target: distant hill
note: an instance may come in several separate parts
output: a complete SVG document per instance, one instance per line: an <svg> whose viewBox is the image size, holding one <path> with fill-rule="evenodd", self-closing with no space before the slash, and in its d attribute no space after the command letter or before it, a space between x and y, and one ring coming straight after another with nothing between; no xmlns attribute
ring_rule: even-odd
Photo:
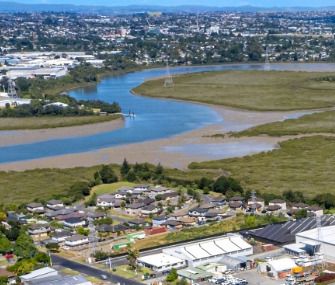
<svg viewBox="0 0 335 285"><path fill-rule="evenodd" d="M128 14L146 12L158 11L174 13L175 12L204 12L213 11L248 12L264 12L293 11L326 10L330 10L335 11L335 7L324 7L320 8L310 7L292 7L288 8L282 7L266 8L250 6L230 7L220 7L198 6L177 6L173 7L159 6L142 6L144 5L120 6L115 7L107 6L89 6L65 4L27 4L16 2L2 1L0 0L0 12L14 13L23 12L65 12L70 12L90 14L94 13L107 15L116 14Z"/></svg>

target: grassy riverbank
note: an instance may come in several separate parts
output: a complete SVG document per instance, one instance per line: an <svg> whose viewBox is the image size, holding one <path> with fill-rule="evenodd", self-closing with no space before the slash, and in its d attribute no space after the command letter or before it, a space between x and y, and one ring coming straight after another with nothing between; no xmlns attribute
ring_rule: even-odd
<svg viewBox="0 0 335 285"><path fill-rule="evenodd" d="M297 119L291 119L280 122L271 123L262 125L234 134L236 136L254 136L263 135L276 136L295 135L304 134L327 133L335 133L335 111L329 111L325 112L317 113L306 115Z"/></svg>
<svg viewBox="0 0 335 285"><path fill-rule="evenodd" d="M335 186L335 178L333 174L335 166L335 157L331 155L335 150L335 138L319 136L315 136L281 142L279 149L250 156L198 163L192 163L189 168L200 170L218 170L222 169L228 172L235 178L241 182L245 189L278 194L286 190L300 191L309 195L314 195L317 193L334 192Z"/></svg>
<svg viewBox="0 0 335 285"><path fill-rule="evenodd" d="M40 117L14 118L0 118L0 131L7 130L16 130L39 129L46 129L55 128L76 126L93 124L100 123L121 119L121 115L115 115L103 116L94 115L90 116L64 117L60 116Z"/></svg>
<svg viewBox="0 0 335 285"><path fill-rule="evenodd" d="M333 74L327 73L299 72L273 71L225 71L221 72L208 72L182 75L174 77L174 86L169 88L164 88L164 78L147 81L140 86L134 89L134 93L152 97L169 98L194 101L218 105L222 105L244 109L264 111L272 111L295 110L331 107L335 105L335 99L334 95L335 87L335 82L325 80Z"/></svg>

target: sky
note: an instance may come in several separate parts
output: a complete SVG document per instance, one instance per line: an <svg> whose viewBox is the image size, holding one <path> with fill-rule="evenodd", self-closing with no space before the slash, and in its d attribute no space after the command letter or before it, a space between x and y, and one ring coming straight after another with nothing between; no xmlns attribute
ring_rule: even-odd
<svg viewBox="0 0 335 285"><path fill-rule="evenodd" d="M262 7L296 7L300 6L309 7L335 6L335 0L207 0L203 1L199 0L79 0L81 1L75 0L7 0L7 2L17 2L29 4L35 3L56 4L65 4L88 5L120 6L135 5L157 5L168 6L191 5L216 6L241 6L248 5Z"/></svg>

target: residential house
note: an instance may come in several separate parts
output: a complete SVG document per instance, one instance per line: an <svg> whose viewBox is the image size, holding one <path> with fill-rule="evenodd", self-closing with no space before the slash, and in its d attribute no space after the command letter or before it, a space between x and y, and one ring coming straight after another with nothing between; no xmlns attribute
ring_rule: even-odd
<svg viewBox="0 0 335 285"><path fill-rule="evenodd" d="M97 197L97 204L96 202L97 207L108 208L109 208L113 207L116 199L114 195L108 194L104 194L106 195L101 195Z"/></svg>
<svg viewBox="0 0 335 285"><path fill-rule="evenodd" d="M71 218L65 219L63 223L65 227L74 228L80 227L84 227L88 225L87 220L79 217L75 217Z"/></svg>
<svg viewBox="0 0 335 285"><path fill-rule="evenodd" d="M282 210L280 206L281 205L269 205L266 209L267 213L272 214L277 214L281 213L281 209Z"/></svg>
<svg viewBox="0 0 335 285"><path fill-rule="evenodd" d="M11 211L7 213L7 222L11 222L23 224L27 224L27 219L26 215L22 214L23 213L19 214Z"/></svg>
<svg viewBox="0 0 335 285"><path fill-rule="evenodd" d="M264 199L256 197L253 199L249 199L247 205L248 203L248 206L255 204L258 204L262 207L257 207L255 208L259 208L263 209L265 207L265 203Z"/></svg>
<svg viewBox="0 0 335 285"><path fill-rule="evenodd" d="M182 222L181 222L177 220L168 220L161 225L164 226L169 230L177 230L182 228L183 226Z"/></svg>
<svg viewBox="0 0 335 285"><path fill-rule="evenodd" d="M70 231L62 230L57 229L59 230L54 231L51 236L51 240L59 244L63 244L67 238L71 237L72 235L73 234Z"/></svg>
<svg viewBox="0 0 335 285"><path fill-rule="evenodd" d="M136 203L128 204L125 206L125 210L128 215L140 215L142 208L143 208L147 205L142 202L138 202Z"/></svg>
<svg viewBox="0 0 335 285"><path fill-rule="evenodd" d="M136 220L131 220L127 222L128 224L131 228L143 228L150 227L151 225L151 224L143 219L134 219Z"/></svg>
<svg viewBox="0 0 335 285"><path fill-rule="evenodd" d="M30 203L29 205L28 203L26 207L28 211L32 213L36 213L41 214L45 212L44 206L40 203Z"/></svg>
<svg viewBox="0 0 335 285"><path fill-rule="evenodd" d="M62 201L58 200L49 200L46 205L46 207L52 210L57 210L63 208L64 208L64 203Z"/></svg>
<svg viewBox="0 0 335 285"><path fill-rule="evenodd" d="M141 215L144 216L156 215L157 214L161 211L159 207L153 204L146 206L141 209Z"/></svg>
<svg viewBox="0 0 335 285"><path fill-rule="evenodd" d="M188 213L189 216L192 217L204 217L205 215L208 211L208 209L198 207L196 208L190 209Z"/></svg>
<svg viewBox="0 0 335 285"><path fill-rule="evenodd" d="M85 245L89 243L89 238L87 236L79 235L73 235L65 240L65 246L74 247Z"/></svg>
<svg viewBox="0 0 335 285"><path fill-rule="evenodd" d="M275 206L273 205L280 206L280 208L284 211L288 210L287 209L287 205L286 201L285 201L281 199L273 199L275 200L271 200L269 203L269 206Z"/></svg>
<svg viewBox="0 0 335 285"><path fill-rule="evenodd" d="M323 216L324 212L322 208L316 205L312 206L310 206L307 211L309 215L317 217L319 217Z"/></svg>
<svg viewBox="0 0 335 285"><path fill-rule="evenodd" d="M166 220L167 222L168 217L166 216L156 216L158 217L153 217L152 220L152 226L154 227L158 227L162 225Z"/></svg>
<svg viewBox="0 0 335 285"><path fill-rule="evenodd" d="M33 224L28 227L28 232L31 237L35 240L43 240L48 238L48 235L50 231L50 227L49 224Z"/></svg>
<svg viewBox="0 0 335 285"><path fill-rule="evenodd" d="M240 210L244 209L243 208L243 202L239 200L233 201L235 200L231 201L228 204L230 209L235 211Z"/></svg>

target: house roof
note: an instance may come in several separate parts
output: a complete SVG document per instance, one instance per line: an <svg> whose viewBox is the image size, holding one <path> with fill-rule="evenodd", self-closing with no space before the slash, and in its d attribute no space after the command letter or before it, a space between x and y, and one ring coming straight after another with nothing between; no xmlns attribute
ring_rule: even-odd
<svg viewBox="0 0 335 285"><path fill-rule="evenodd" d="M84 277L80 275L71 276L65 275L67 276L58 275L56 276L54 276L28 282L29 285L46 285L44 284L53 285L75 285L90 284Z"/></svg>
<svg viewBox="0 0 335 285"><path fill-rule="evenodd" d="M85 221L83 218L79 217L71 217L73 218L69 218L63 221L70 224L74 224L79 223Z"/></svg>
<svg viewBox="0 0 335 285"><path fill-rule="evenodd" d="M282 204L287 202L281 199L274 199L269 202L270 203L279 203Z"/></svg>
<svg viewBox="0 0 335 285"><path fill-rule="evenodd" d="M28 274L20 276L21 281L27 281L32 280L37 278L41 278L44 276L51 274L57 274L57 271L54 269L49 267L45 267L40 269L35 270Z"/></svg>
<svg viewBox="0 0 335 285"><path fill-rule="evenodd" d="M64 203L60 200L50 200L46 203L49 205L55 205L62 204Z"/></svg>
<svg viewBox="0 0 335 285"><path fill-rule="evenodd" d="M243 203L240 201L230 201L229 203L229 207L232 208L238 208L242 207Z"/></svg>
<svg viewBox="0 0 335 285"><path fill-rule="evenodd" d="M66 239L66 241L74 242L77 241L87 240L88 238L88 237L81 235L74 235Z"/></svg>
<svg viewBox="0 0 335 285"><path fill-rule="evenodd" d="M27 204L27 207L32 208L37 208L42 207L44 206L40 203L31 203Z"/></svg>

